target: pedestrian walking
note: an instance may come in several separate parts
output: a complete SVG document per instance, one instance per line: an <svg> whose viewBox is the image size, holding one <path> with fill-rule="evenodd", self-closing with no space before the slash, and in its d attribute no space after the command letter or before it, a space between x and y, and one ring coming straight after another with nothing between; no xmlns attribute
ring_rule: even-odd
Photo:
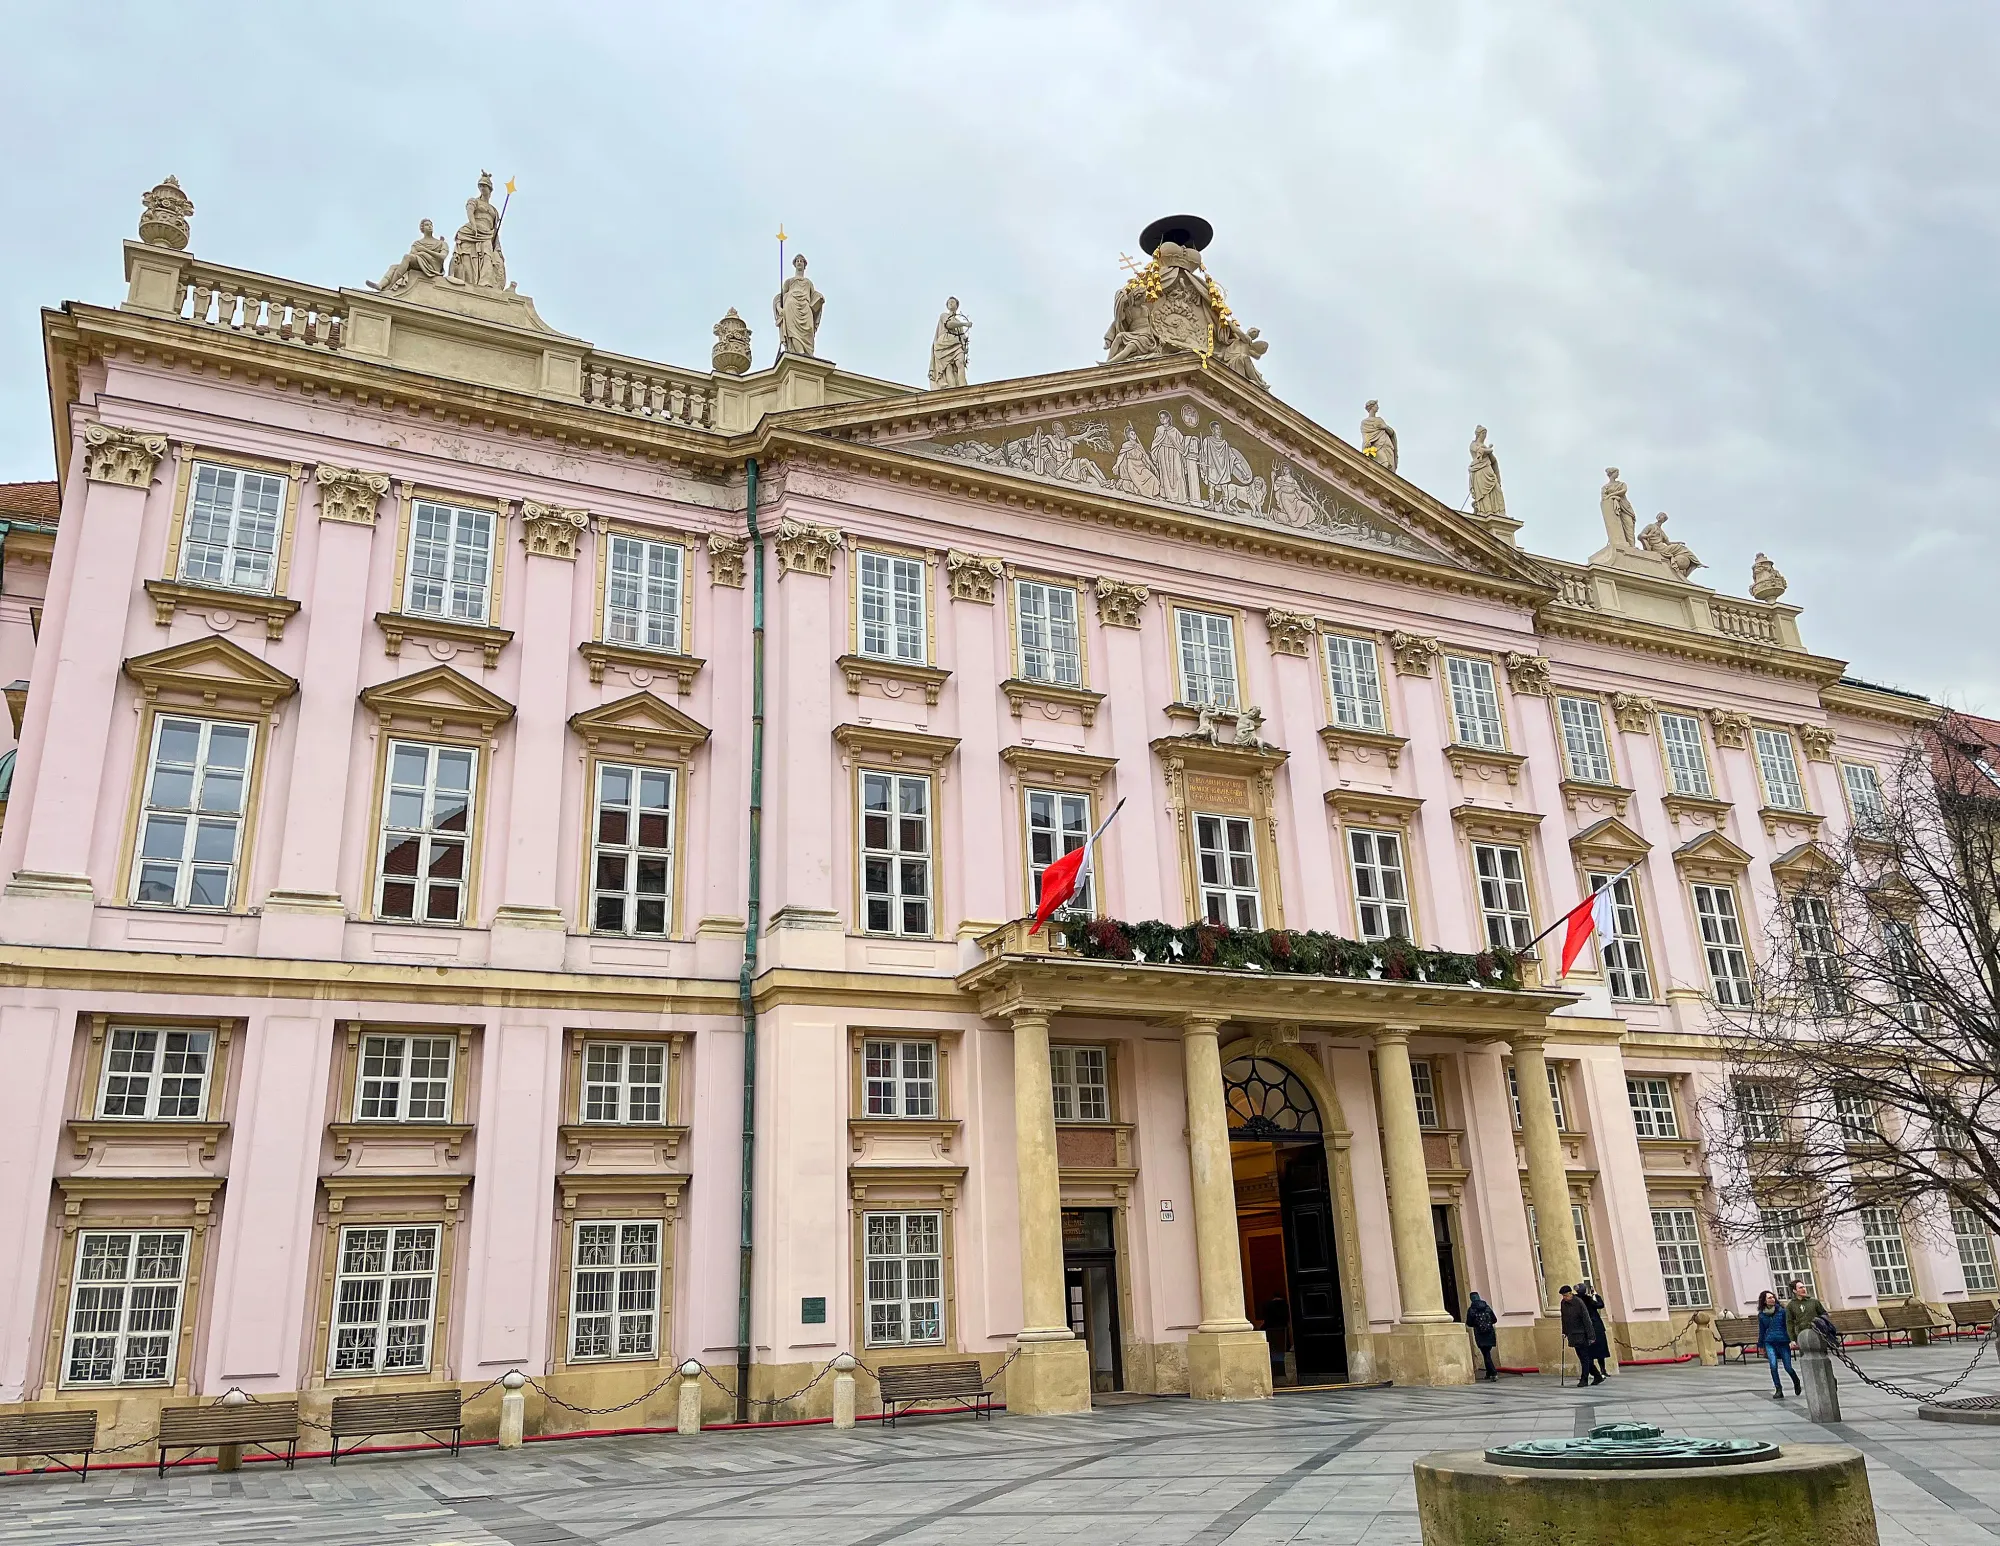
<svg viewBox="0 0 2000 1546"><path fill-rule="evenodd" d="M1795 1278L1790 1285L1791 1297L1784 1306L1791 1340L1797 1342L1803 1330L1826 1318L1827 1312L1823 1303L1810 1293L1804 1280ZM1831 1322L1820 1328L1830 1342L1838 1341L1831 1331Z"/></svg>
<svg viewBox="0 0 2000 1546"><path fill-rule="evenodd" d="M1780 1364L1790 1376L1795 1394L1802 1393L1802 1385L1793 1363L1791 1330L1787 1308L1773 1290L1764 1290L1760 1295L1757 1308L1758 1330L1758 1345L1765 1354L1773 1383L1773 1399L1782 1400L1785 1395L1779 1377Z"/></svg>
<svg viewBox="0 0 2000 1546"><path fill-rule="evenodd" d="M1477 1291L1472 1291L1464 1322L1472 1333L1475 1344L1482 1354L1485 1368L1481 1379L1497 1382L1498 1376L1495 1354L1497 1339L1497 1316L1492 1307Z"/></svg>
<svg viewBox="0 0 2000 1546"><path fill-rule="evenodd" d="M1607 1364L1611 1351L1604 1314L1605 1302L1590 1280L1582 1280L1578 1286L1578 1296L1584 1303L1592 1324L1593 1336L1591 1347L1591 1371L1595 1376L1595 1383L1603 1383L1607 1373Z"/></svg>
<svg viewBox="0 0 2000 1546"><path fill-rule="evenodd" d="M1581 1369L1580 1384L1602 1383L1602 1375L1592 1378L1590 1349L1594 1339L1589 1311L1571 1285L1565 1284L1560 1287L1559 1303L1562 1337L1576 1353Z"/></svg>

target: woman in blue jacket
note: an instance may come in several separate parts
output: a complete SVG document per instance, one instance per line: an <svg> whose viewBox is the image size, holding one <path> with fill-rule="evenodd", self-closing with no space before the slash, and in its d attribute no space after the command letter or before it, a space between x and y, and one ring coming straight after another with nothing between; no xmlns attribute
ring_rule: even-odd
<svg viewBox="0 0 2000 1546"><path fill-rule="evenodd" d="M1774 1292L1767 1290L1761 1293L1758 1302L1758 1346L1764 1351L1774 1386L1773 1399L1783 1400L1784 1392L1779 1376L1780 1363L1790 1376L1795 1394L1803 1389L1793 1362L1791 1336L1784 1307Z"/></svg>

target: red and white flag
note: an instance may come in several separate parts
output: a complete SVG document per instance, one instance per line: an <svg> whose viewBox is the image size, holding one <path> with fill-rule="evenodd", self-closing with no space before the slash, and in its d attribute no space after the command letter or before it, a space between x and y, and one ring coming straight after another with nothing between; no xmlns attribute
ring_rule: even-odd
<svg viewBox="0 0 2000 1546"><path fill-rule="evenodd" d="M1087 839L1084 845L1065 854L1049 865L1042 875L1041 898L1030 931L1031 935L1040 931L1045 922L1080 891L1087 882L1091 873L1095 846L1125 802L1122 798L1116 807Z"/></svg>
<svg viewBox="0 0 2000 1546"><path fill-rule="evenodd" d="M1568 913L1561 922L1565 929L1560 961L1559 980L1567 976L1594 931L1602 939L1615 935L1613 891L1617 883L1636 868L1635 864L1608 880Z"/></svg>

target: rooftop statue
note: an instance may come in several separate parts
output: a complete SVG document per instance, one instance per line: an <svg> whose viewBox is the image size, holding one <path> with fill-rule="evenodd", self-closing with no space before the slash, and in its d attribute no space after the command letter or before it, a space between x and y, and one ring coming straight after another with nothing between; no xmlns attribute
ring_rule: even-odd
<svg viewBox="0 0 2000 1546"><path fill-rule="evenodd" d="M1613 549L1632 551L1637 550L1636 514L1628 496L1628 486L1620 479L1618 467L1606 467L1606 481L1600 493L1600 506L1610 545Z"/></svg>
<svg viewBox="0 0 2000 1546"><path fill-rule="evenodd" d="M491 203L490 196L494 186L490 173L482 171L475 196L466 202L466 221L457 232L449 265L449 277L473 288L500 291L508 289L504 256L500 244L500 211Z"/></svg>
<svg viewBox="0 0 2000 1546"><path fill-rule="evenodd" d="M793 276L783 282L773 302L774 320L778 328L781 352L812 357L815 352L815 341L824 306L824 297L806 277L807 260L802 254L792 259Z"/></svg>
<svg viewBox="0 0 2000 1546"><path fill-rule="evenodd" d="M958 311L959 300L950 296L935 328L929 371L929 381L933 390L967 385L970 319Z"/></svg>
<svg viewBox="0 0 2000 1546"><path fill-rule="evenodd" d="M1788 581L1766 554L1758 551L1753 562L1751 581L1749 589L1752 597L1760 602L1774 602L1783 596L1788 588Z"/></svg>
<svg viewBox="0 0 2000 1546"><path fill-rule="evenodd" d="M1140 238L1151 259L1114 296L1114 316L1104 338L1107 365L1152 358L1177 352L1197 354L1260 386L1266 385L1256 362L1269 348L1256 329L1242 329L1230 311L1223 293L1205 268L1202 250L1212 238L1212 227L1197 216L1176 216L1153 222Z"/></svg>
<svg viewBox="0 0 2000 1546"><path fill-rule="evenodd" d="M712 365L717 372L740 375L748 371L752 362L752 348L751 329L732 306L712 329L716 341L712 351Z"/></svg>
<svg viewBox="0 0 2000 1546"><path fill-rule="evenodd" d="M446 243L435 235L432 221L424 218L420 223L420 235L403 258L389 268L380 281L368 281L369 287L387 295L397 295L408 289L420 276L438 280L445 274L448 256Z"/></svg>
<svg viewBox="0 0 2000 1546"><path fill-rule="evenodd" d="M1661 512L1638 533L1639 547L1668 564L1680 579L1687 580L1693 570L1704 566L1688 546L1665 535L1666 512Z"/></svg>
<svg viewBox="0 0 2000 1546"><path fill-rule="evenodd" d="M1484 517L1506 517L1506 511L1497 454L1487 439L1487 427L1478 425L1470 447L1469 486L1473 514Z"/></svg>
<svg viewBox="0 0 2000 1546"><path fill-rule="evenodd" d="M1362 452L1390 472L1395 471L1398 463L1398 443L1396 432L1378 413L1379 403L1370 399L1365 405L1365 416L1360 427Z"/></svg>

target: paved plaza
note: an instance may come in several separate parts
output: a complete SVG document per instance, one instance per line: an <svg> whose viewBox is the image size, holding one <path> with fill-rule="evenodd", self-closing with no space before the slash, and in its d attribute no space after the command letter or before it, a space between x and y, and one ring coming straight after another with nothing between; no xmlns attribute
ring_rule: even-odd
<svg viewBox="0 0 2000 1546"><path fill-rule="evenodd" d="M1772 1403L1762 1366L1628 1370L1600 1389L1575 1390L1541 1377L1508 1378L1499 1388L1302 1393L1244 1406L1199 1406L1184 1399L1131 1400L1077 1418L913 1419L893 1431L869 1422L846 1434L825 1427L537 1443L516 1454L472 1448L461 1457L391 1456L249 1468L231 1477L200 1469L159 1481L149 1470L0 1482L0 1540L80 1546L269 1546L273 1543L552 1546L562 1543L879 1546L965 1541L990 1546L1075 1537L1096 1546L1258 1546L1291 1541L1392 1546L1419 1541L1410 1463L1426 1451L1584 1432L1597 1422L1636 1418L1695 1433L1852 1444L1866 1453L1884 1546L1951 1546L2000 1538L2000 1434L1989 1428L1918 1422L1914 1406L1843 1380L1844 1423L1828 1429L1807 1422L1801 1402ZM1975 1351L1972 1343L1859 1354L1864 1368L1897 1381L1959 1371ZM2000 1369L1981 1368L1967 1391L2000 1391Z"/></svg>

